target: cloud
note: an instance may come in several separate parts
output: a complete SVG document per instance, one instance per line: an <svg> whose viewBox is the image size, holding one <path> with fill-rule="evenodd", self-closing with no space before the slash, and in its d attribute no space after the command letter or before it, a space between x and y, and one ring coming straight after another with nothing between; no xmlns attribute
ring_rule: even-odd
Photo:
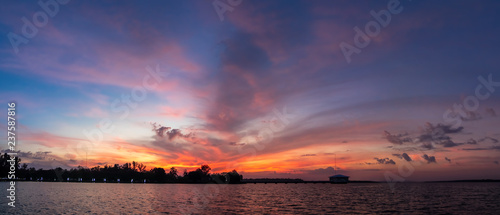
<svg viewBox="0 0 500 215"><path fill-rule="evenodd" d="M394 160L388 158L384 158L380 159L375 157L374 159L376 160L378 164L390 164L394 165L396 164Z"/></svg>
<svg viewBox="0 0 500 215"><path fill-rule="evenodd" d="M18 154L16 155L22 159L29 158L27 159L40 160L49 160L53 159L53 156L49 155L53 152L47 151L38 151L34 153L30 152L32 151L24 152L20 150L15 151L13 152ZM10 153L13 151L7 150L1 150L0 152L3 153Z"/></svg>
<svg viewBox="0 0 500 215"><path fill-rule="evenodd" d="M493 163L497 164L498 165L499 165L499 161L493 161Z"/></svg>
<svg viewBox="0 0 500 215"><path fill-rule="evenodd" d="M479 142L483 142L487 140L489 140L493 143L498 143L499 141L500 140L490 137L487 136L487 137L482 138L477 141Z"/></svg>
<svg viewBox="0 0 500 215"><path fill-rule="evenodd" d="M229 145L234 146L241 146L246 144L244 143L230 142Z"/></svg>
<svg viewBox="0 0 500 215"><path fill-rule="evenodd" d="M461 133L464 128L462 127L454 128L450 125L438 124L434 125L431 123L426 123L426 124L420 135L415 138L410 137L408 133L403 134L393 135L387 131L384 131L384 138L390 142L396 145L401 145L406 142L421 143L421 147L428 150L436 148L434 145L439 145L446 148L459 146L464 144L463 143L454 142L448 134L452 134Z"/></svg>
<svg viewBox="0 0 500 215"><path fill-rule="evenodd" d="M48 169L56 167L56 166L61 167L68 169L73 166L68 165L68 162L75 163L77 162L72 162L72 159L68 159L68 156L63 156L61 157L55 154L51 151L39 151L35 152L27 151L29 152L18 150L12 152L17 153L17 157L21 158L21 164L28 164L29 167ZM0 153L9 153L13 151L7 150L0 150Z"/></svg>
<svg viewBox="0 0 500 215"><path fill-rule="evenodd" d="M487 148L482 147L484 148L464 148L461 150L472 151L476 151L485 150L490 150Z"/></svg>
<svg viewBox="0 0 500 215"><path fill-rule="evenodd" d="M402 159L402 155L400 154L392 154L392 155L397 157L401 159Z"/></svg>
<svg viewBox="0 0 500 215"><path fill-rule="evenodd" d="M79 145L79 143L83 141L87 141L86 139L82 139L78 138L63 136L56 135L48 132L32 132L28 130L23 136L23 141L34 143L45 146L51 148L60 147L71 146L75 146Z"/></svg>
<svg viewBox="0 0 500 215"><path fill-rule="evenodd" d="M472 139L469 139L466 143L466 144L475 145L477 144L477 141L471 138Z"/></svg>
<svg viewBox="0 0 500 215"><path fill-rule="evenodd" d="M451 163L451 159L450 159L446 157L445 156L445 160L449 162L450 163Z"/></svg>
<svg viewBox="0 0 500 215"><path fill-rule="evenodd" d="M408 136L408 134L403 134L393 135L387 131L384 131L384 138L388 140L389 142L394 144L401 145L405 142L410 142L412 141L411 138L405 136Z"/></svg>
<svg viewBox="0 0 500 215"><path fill-rule="evenodd" d="M439 133L448 134L459 133L463 131L464 127L461 126L457 128L453 128L452 125L446 125L438 123L435 127L431 123L427 123L426 125L429 132L430 133Z"/></svg>
<svg viewBox="0 0 500 215"><path fill-rule="evenodd" d="M434 147L432 143L430 142L426 142L422 144L421 147L425 149L430 149L428 150L433 149L434 149Z"/></svg>
<svg viewBox="0 0 500 215"><path fill-rule="evenodd" d="M441 124L434 125L430 123L426 123L423 133L418 137L418 141L423 142L431 142L448 140L452 139L450 137L445 134L449 134L460 133L463 129L463 127L453 128L449 125L445 125Z"/></svg>
<svg viewBox="0 0 500 215"><path fill-rule="evenodd" d="M406 153L403 153L402 156L406 161L412 161L411 157Z"/></svg>
<svg viewBox="0 0 500 215"><path fill-rule="evenodd" d="M457 128L454 128L450 125L439 124L435 125L431 123L426 123L425 127L421 135L417 138L418 142L422 142L422 147L426 149L434 149L434 144L443 146L444 147L453 147L458 146L464 143L457 143L453 141L451 137L446 134L453 134L462 132L464 128L461 126Z"/></svg>
<svg viewBox="0 0 500 215"><path fill-rule="evenodd" d="M304 154L300 156L304 157L313 156L318 156L315 154Z"/></svg>
<svg viewBox="0 0 500 215"><path fill-rule="evenodd" d="M255 44L252 39L251 35L239 31L221 43L223 51L220 55L221 70L213 82L214 86L213 99L206 104L205 122L204 126L209 129L228 132L239 132L243 125L254 119L271 112L271 107L281 96L277 94L276 83L278 82L277 77L269 70L272 66L264 50Z"/></svg>
<svg viewBox="0 0 500 215"><path fill-rule="evenodd" d="M443 141L438 142L435 144L442 145L444 147L453 147L458 146L463 144L461 143L456 143L450 140L445 140Z"/></svg>
<svg viewBox="0 0 500 215"><path fill-rule="evenodd" d="M33 68L33 73L50 80L56 78L53 83L73 84L81 89L94 88L105 97L94 99L103 105L124 89L114 89L114 86L133 88L140 84L146 74L144 66L166 61L160 68L170 71L188 71L172 75L162 83L154 94L148 94L148 102L159 102L159 106L175 104L176 109L162 108L161 115L147 116L154 118L175 117L175 124L154 127L154 142L139 140L133 143L138 147L126 147L121 143L105 143L118 148L116 156L124 159L141 149L146 158L165 158L156 162L161 165L173 163L189 165L207 159L217 159L213 164L223 166L223 159L243 159L236 146L243 146L255 149L248 141L241 141L241 132L263 127L255 122L272 113L271 109L285 103L307 113L303 116L319 116L313 120L298 123L302 127L291 125L282 132L275 133L271 142L259 145L266 148L257 151L260 168L267 168L271 160L293 158L316 168L322 160L330 161L320 152L299 149L329 144L334 148L340 145L353 150L352 155L368 158L357 149L366 149L365 145L385 142L396 150L399 158L411 161L408 151L417 159L422 153L405 149L409 143L416 141L419 134L413 135L384 132L384 139L380 140L380 132L401 122L409 112L417 119L425 119L439 103L412 97L424 91L425 97L436 97L435 90L425 85L427 76L436 71L417 68L408 75L426 73L416 78L401 78L396 71L383 70L389 85L378 82L380 74L356 73L372 62L383 62L366 52L355 57L361 68L349 73L353 68L335 64L337 60L345 61L337 45L342 41L353 40L352 26L366 22L362 16L352 16L353 10L369 16L370 5L341 7L335 1L328 7L322 4L296 3L285 4L261 2L249 4L234 13L228 15L225 24L232 30L212 28L215 35L191 44L189 38L208 26L196 24L200 14L192 14L170 7L170 12L182 11L186 18L167 13L153 15L149 10L145 16L137 10L118 7L129 13L115 14L104 8L91 7L84 10L90 19L81 23L77 20L62 18L61 36L47 27L37 40L48 47L31 43L23 53L35 53L14 65L29 62L27 69ZM373 39L374 46L384 45L399 50L411 50L393 43L393 39L409 39L400 33L408 33L428 24L439 25L429 19L414 16L409 22L395 24L397 31L386 32ZM427 142L415 142L414 148L422 146L429 149L460 146L443 130L441 137L432 134ZM77 145L87 140L57 138L56 142L41 135L33 143L39 146ZM407 87L398 92L396 97L415 101L411 110L406 106L389 104L392 89L400 89L392 83ZM177 126L192 123L201 124L208 137ZM49 95L51 103L56 103L53 88L45 87L49 90L35 95ZM309 13L308 5L312 5L325 13ZM206 4L210 10L200 12L212 15L219 26L210 4ZM358 105L372 100L381 103L371 106ZM449 74L439 74L438 81L448 80ZM281 152L293 149L300 153L289 155ZM372 153L382 153L383 147L374 147ZM137 113L131 121L145 119ZM179 100L171 101L170 93L178 96ZM164 90L178 82L179 88ZM382 58L385 53L376 51L374 55ZM33 153L32 157L41 158L46 155ZM395 161L388 159L379 159L385 164ZM88 83L103 85L110 88L95 87ZM48 109L43 107L30 108L34 111ZM72 96L67 96L69 101L79 100ZM99 115L98 109L92 111L92 115ZM318 153L315 158L306 152ZM407 24L418 20L417 26ZM208 18L202 24L212 24ZM132 22L126 17L137 17ZM201 96L192 91L206 93ZM54 124L66 125L55 120ZM143 20L147 16L155 20ZM44 34L52 41L44 40ZM199 72L201 77L192 77ZM181 21L166 19L173 17ZM134 134L125 135L133 139ZM275 5L266 9L267 4ZM1 62L9 63L9 59Z"/></svg>
<svg viewBox="0 0 500 215"><path fill-rule="evenodd" d="M152 123L153 128L152 130L157 134L155 135L161 138L166 137L168 137L168 140L172 140L178 137L187 138L191 137L195 134L192 133L184 134L183 135L180 129L171 129L171 127L166 127L156 123Z"/></svg>
<svg viewBox="0 0 500 215"><path fill-rule="evenodd" d="M412 161L411 157L406 153L402 153L404 154L392 154L395 156L401 159L403 159L407 161Z"/></svg>
<svg viewBox="0 0 500 215"><path fill-rule="evenodd" d="M489 150L500 150L500 146L490 146L492 147L484 148L486 147L470 148L463 148L462 150L470 151L474 151Z"/></svg>
<svg viewBox="0 0 500 215"><path fill-rule="evenodd" d="M424 158L427 162L428 163L436 163L436 159L435 156L429 156L426 154L425 154L421 157Z"/></svg>

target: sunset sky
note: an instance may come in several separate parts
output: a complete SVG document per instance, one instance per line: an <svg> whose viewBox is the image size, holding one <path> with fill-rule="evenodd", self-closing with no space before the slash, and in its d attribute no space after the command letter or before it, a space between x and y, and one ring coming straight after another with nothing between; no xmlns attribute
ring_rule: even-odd
<svg viewBox="0 0 500 215"><path fill-rule="evenodd" d="M332 175L336 156L338 173L351 176L351 180L384 180L389 172L408 181L500 178L500 24L500 1L388 1L249 1L204 0L200 1L68 1L61 1L45 8L34 1L7 1L0 8L0 100L4 107L0 127L7 131L7 102L17 102L18 142L16 146L23 163L36 168L91 166L139 161L147 166L193 170L203 164L209 164L215 173L235 169L246 178L297 178L323 180ZM380 31L362 38L355 29L365 30L368 23L376 23ZM369 12L391 14L384 27ZM359 51L345 57L340 44L347 44ZM7 150L6 132L1 132L1 151ZM355 47L361 41L365 47Z"/></svg>

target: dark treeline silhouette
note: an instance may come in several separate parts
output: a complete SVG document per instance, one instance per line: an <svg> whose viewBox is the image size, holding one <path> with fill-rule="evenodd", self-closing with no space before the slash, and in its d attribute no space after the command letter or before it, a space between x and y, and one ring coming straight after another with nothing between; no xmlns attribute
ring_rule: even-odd
<svg viewBox="0 0 500 215"><path fill-rule="evenodd" d="M15 176L18 180L35 181L46 181L75 182L79 181L86 182L120 182L125 183L130 182L141 183L145 182L150 183L234 183L241 183L242 177L235 169L230 172L216 173L210 173L211 168L207 165L203 165L199 168L193 171L189 171L185 170L183 174L179 175L178 171L175 167L171 167L168 172L163 168L155 167L146 171L146 165L138 162L126 163L122 165L117 164L113 165L96 166L91 168L85 168L80 166L68 170L60 168L46 170L42 169L28 168L27 164L20 165L20 159L16 158L17 159ZM11 164L7 161L11 158L7 153L0 156L1 173L0 178L6 178Z"/></svg>
<svg viewBox="0 0 500 215"><path fill-rule="evenodd" d="M0 154L0 178L3 178L8 177L10 170L11 166L11 162L8 162L12 159L11 158L6 152L4 155ZM15 163L13 163L16 170L19 169L19 164L20 166L21 159L17 157L15 157L14 162Z"/></svg>

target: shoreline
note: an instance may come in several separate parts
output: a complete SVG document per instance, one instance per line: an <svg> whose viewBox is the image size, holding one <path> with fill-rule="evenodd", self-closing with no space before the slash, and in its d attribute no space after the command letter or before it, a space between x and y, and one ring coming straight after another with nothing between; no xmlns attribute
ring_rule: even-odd
<svg viewBox="0 0 500 215"><path fill-rule="evenodd" d="M328 181L301 181L279 180L249 179L245 179L239 183L218 183L210 182L204 183L182 182L165 182L161 183L157 182L114 182L92 181L43 181L27 180L23 180L15 179L17 180L7 179L0 179L0 182L9 182L13 181L18 182L38 182L61 183L85 183L120 184L338 184ZM414 181L398 182L401 183L479 183L483 183L500 182L500 179L473 179L469 180L458 180L436 181ZM373 181L350 181L346 184L351 184L372 183L370 184L379 183L385 183L387 182Z"/></svg>

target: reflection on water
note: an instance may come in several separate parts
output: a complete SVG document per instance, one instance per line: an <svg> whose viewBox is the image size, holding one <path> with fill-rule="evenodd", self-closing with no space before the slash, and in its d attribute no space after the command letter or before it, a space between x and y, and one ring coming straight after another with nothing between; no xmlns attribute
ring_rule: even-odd
<svg viewBox="0 0 500 215"><path fill-rule="evenodd" d="M217 214L226 213L249 214L261 213L290 214L359 213L363 214L384 213L424 214L457 213L462 214L478 213L485 214L489 213L493 214L500 210L500 183L415 183L399 184L393 194L387 184L347 184L343 185L329 184L254 184L232 185L176 184L129 184L18 182L16 196L16 208L8 208L7 203L8 199L4 197L1 201L1 210L14 214L110 214L164 214L168 213L177 214ZM6 195L7 183L1 182L1 188Z"/></svg>

